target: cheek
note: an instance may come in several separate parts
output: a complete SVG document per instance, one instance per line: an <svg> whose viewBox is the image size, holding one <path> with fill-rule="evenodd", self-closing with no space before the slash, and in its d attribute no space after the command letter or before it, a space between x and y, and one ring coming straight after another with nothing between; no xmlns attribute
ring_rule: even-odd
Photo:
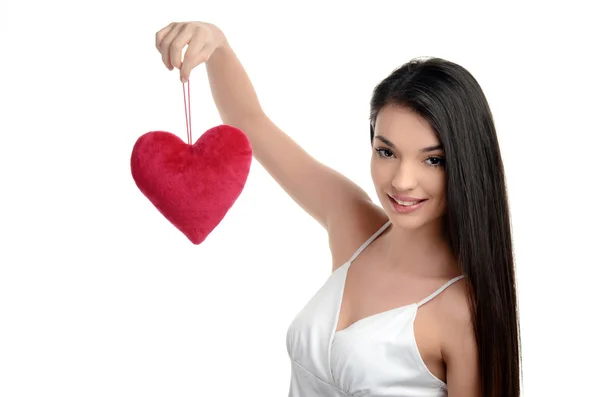
<svg viewBox="0 0 600 397"><path fill-rule="evenodd" d="M370 167L371 175L374 185L380 185L382 177L381 176L381 167L378 167L374 158L372 156Z"/></svg>
<svg viewBox="0 0 600 397"><path fill-rule="evenodd" d="M439 212L441 214L445 212L446 206L446 188L445 175L442 174L441 176L437 176L432 182L430 193L435 199L437 203L437 208L436 212Z"/></svg>
<svg viewBox="0 0 600 397"><path fill-rule="evenodd" d="M371 167L371 175L374 185L378 188L386 188L390 183L390 169L383 164L376 162L372 162Z"/></svg>
<svg viewBox="0 0 600 397"><path fill-rule="evenodd" d="M445 197L446 184L445 179L445 175L441 174L443 175L438 178L436 185L437 190L436 191L437 195L438 195L443 198Z"/></svg>
<svg viewBox="0 0 600 397"><path fill-rule="evenodd" d="M431 197L437 200L443 201L445 198L445 175L441 172L436 175L430 175L427 179L427 188L426 186L427 191Z"/></svg>

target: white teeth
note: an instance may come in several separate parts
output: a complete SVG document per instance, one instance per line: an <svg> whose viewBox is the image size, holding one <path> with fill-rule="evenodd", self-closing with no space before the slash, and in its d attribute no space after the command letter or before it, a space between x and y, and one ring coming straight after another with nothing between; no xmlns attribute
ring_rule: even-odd
<svg viewBox="0 0 600 397"><path fill-rule="evenodd" d="M409 206L414 205L418 203L419 203L419 201L407 202L398 200L394 198L393 199L399 204L405 206Z"/></svg>

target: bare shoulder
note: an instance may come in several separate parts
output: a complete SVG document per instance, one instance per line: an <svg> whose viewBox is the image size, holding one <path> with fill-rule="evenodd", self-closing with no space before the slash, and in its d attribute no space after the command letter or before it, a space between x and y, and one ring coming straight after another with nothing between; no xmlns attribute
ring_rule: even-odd
<svg viewBox="0 0 600 397"><path fill-rule="evenodd" d="M448 396L462 396L471 397L480 396L480 383L477 345L468 297L469 287L467 279L461 279L448 288L442 296L439 302L440 316L440 325L442 329L441 350L447 373Z"/></svg>
<svg viewBox="0 0 600 397"><path fill-rule="evenodd" d="M468 297L469 289L468 279L464 278L457 281L447 288L445 292L439 296L439 306L444 322L446 322L450 325L459 325L466 326L471 324L471 315Z"/></svg>
<svg viewBox="0 0 600 397"><path fill-rule="evenodd" d="M347 211L337 213L330 221L328 229L329 244L331 252L333 265L333 270L345 263L359 247L381 227L388 219L382 208L378 206L370 200L356 200L344 209Z"/></svg>

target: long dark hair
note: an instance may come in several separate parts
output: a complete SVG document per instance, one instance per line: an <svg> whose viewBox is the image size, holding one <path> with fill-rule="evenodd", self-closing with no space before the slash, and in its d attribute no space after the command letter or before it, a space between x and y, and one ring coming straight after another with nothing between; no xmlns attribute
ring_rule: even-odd
<svg viewBox="0 0 600 397"><path fill-rule="evenodd" d="M378 113L386 105L405 106L428 121L437 134L445 152L446 182L446 199L445 230L452 249L469 284L469 300L473 327L477 340L482 393L486 397L517 397L520 393L520 336L510 218L503 165L493 119L487 100L478 82L464 67L440 58L414 59L395 70L374 89L370 108L371 143L374 137L374 127Z"/></svg>

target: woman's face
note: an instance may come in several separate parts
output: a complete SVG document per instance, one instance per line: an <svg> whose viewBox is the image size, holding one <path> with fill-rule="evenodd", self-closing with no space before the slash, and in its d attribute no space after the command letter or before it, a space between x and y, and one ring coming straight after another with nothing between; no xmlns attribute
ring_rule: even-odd
<svg viewBox="0 0 600 397"><path fill-rule="evenodd" d="M409 109L396 106L386 106L380 111L376 120L372 145L371 173L377 194L385 212L393 223L401 228L416 229L441 220L445 210L445 158L438 137L427 121Z"/></svg>

